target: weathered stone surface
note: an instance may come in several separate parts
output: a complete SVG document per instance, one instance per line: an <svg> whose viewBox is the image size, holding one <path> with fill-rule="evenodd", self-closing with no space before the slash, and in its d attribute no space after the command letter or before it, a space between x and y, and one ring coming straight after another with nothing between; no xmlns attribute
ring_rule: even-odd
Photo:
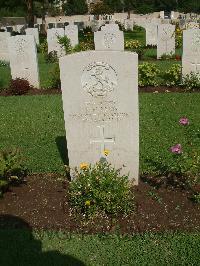
<svg viewBox="0 0 200 266"><path fill-rule="evenodd" d="M157 26L158 28L157 24L152 23L148 23L148 25L147 23L145 27L146 31L146 45L150 45L157 46L158 36L157 38L158 31Z"/></svg>
<svg viewBox="0 0 200 266"><path fill-rule="evenodd" d="M38 28L28 28L25 30L27 36L28 35L33 35L35 39L37 45L39 45L39 33Z"/></svg>
<svg viewBox="0 0 200 266"><path fill-rule="evenodd" d="M94 33L94 36L95 50L104 51L109 51L107 50L114 51L123 51L124 49L124 34L123 32L118 30L119 31L99 31Z"/></svg>
<svg viewBox="0 0 200 266"><path fill-rule="evenodd" d="M200 73L200 29L190 29L188 30L184 30L183 33L183 47L182 66L182 72L183 76L192 72L196 73Z"/></svg>
<svg viewBox="0 0 200 266"><path fill-rule="evenodd" d="M83 162L94 164L99 161L102 157L105 158L104 150L108 149L110 152L106 159L117 168L123 167L123 173L130 173L130 179L135 179L135 183L138 184L139 154L139 126L138 103L138 57L135 53L112 51L90 51L71 55L60 58L60 65L64 114L68 149L69 163L71 167L79 166Z"/></svg>
<svg viewBox="0 0 200 266"><path fill-rule="evenodd" d="M71 24L65 27L65 34L70 40L71 46L73 47L77 45L78 45L79 42L78 37L78 26L76 25L71 25Z"/></svg>
<svg viewBox="0 0 200 266"><path fill-rule="evenodd" d="M4 61L9 62L9 54L8 45L8 41L10 37L10 33L8 32L0 32L0 60Z"/></svg>
<svg viewBox="0 0 200 266"><path fill-rule="evenodd" d="M38 70L37 51L34 36L30 35L17 35L19 36L10 37L9 40L9 45L10 63L12 79L14 79L19 78L28 80L30 84L36 88L39 88L39 74Z"/></svg>
<svg viewBox="0 0 200 266"><path fill-rule="evenodd" d="M163 25L158 25L158 34L157 51L157 58L161 58L162 55L171 55L175 54L175 27L174 25L166 24L161 24Z"/></svg>
<svg viewBox="0 0 200 266"><path fill-rule="evenodd" d="M48 53L53 52L51 51L56 51L59 58L60 57L65 55L65 53L64 49L58 42L58 38L59 36L62 37L64 36L64 29L62 28L51 28L53 29L48 29L47 32L48 51Z"/></svg>

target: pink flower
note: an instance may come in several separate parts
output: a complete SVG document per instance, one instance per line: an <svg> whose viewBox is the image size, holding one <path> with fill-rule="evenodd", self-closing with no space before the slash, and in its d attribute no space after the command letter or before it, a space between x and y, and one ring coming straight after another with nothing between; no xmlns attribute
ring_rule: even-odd
<svg viewBox="0 0 200 266"><path fill-rule="evenodd" d="M181 154L182 153L182 149L181 144L176 144L176 145L171 147L170 150L172 153L177 154Z"/></svg>
<svg viewBox="0 0 200 266"><path fill-rule="evenodd" d="M188 118L184 117L182 117L179 121L180 124L185 126L188 125L189 125L189 121Z"/></svg>

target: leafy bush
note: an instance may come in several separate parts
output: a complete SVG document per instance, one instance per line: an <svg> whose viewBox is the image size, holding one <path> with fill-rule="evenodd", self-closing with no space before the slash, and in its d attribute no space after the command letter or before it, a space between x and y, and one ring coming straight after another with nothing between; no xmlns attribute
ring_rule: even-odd
<svg viewBox="0 0 200 266"><path fill-rule="evenodd" d="M143 55L144 53L144 48L141 43L137 40L128 40L126 41L125 42L125 49L129 50L130 51L135 52L139 55L138 56L140 60Z"/></svg>
<svg viewBox="0 0 200 266"><path fill-rule="evenodd" d="M0 60L0 67L4 67L9 66L9 63L5 61Z"/></svg>
<svg viewBox="0 0 200 266"><path fill-rule="evenodd" d="M76 168L75 171L75 178L70 184L70 202L71 206L75 209L77 214L83 214L87 218L91 218L99 214L111 215L113 217L120 215L124 215L130 213L133 209L133 194L131 191L131 186L127 176L121 176L120 171L113 168L110 164L105 161L97 163L93 166L83 163L80 165L80 169Z"/></svg>
<svg viewBox="0 0 200 266"><path fill-rule="evenodd" d="M65 54L67 54L71 53L72 48L71 46L70 39L66 36L60 36L56 37L58 38L58 43L64 48L65 52Z"/></svg>
<svg viewBox="0 0 200 266"><path fill-rule="evenodd" d="M20 184L27 173L27 169L24 167L23 160L22 156L19 150L20 149L12 149L8 150L4 150L0 151L0 194L1 194L12 184Z"/></svg>
<svg viewBox="0 0 200 266"><path fill-rule="evenodd" d="M158 85L157 80L156 81L157 76L160 72L156 64L148 63L144 63L138 66L139 73L139 86L156 86Z"/></svg>
<svg viewBox="0 0 200 266"><path fill-rule="evenodd" d="M50 72L49 74L50 74L49 76L51 77L50 84L51 84L50 87L54 89L60 89L61 87L60 72L59 64L57 63L56 63L53 68Z"/></svg>
<svg viewBox="0 0 200 266"><path fill-rule="evenodd" d="M50 53L46 54L45 59L47 63L57 63L58 61L58 56L56 51L51 51Z"/></svg>
<svg viewBox="0 0 200 266"><path fill-rule="evenodd" d="M199 74L192 72L189 74L185 75L182 79L182 86L186 89L184 90L188 91L195 89L199 89L200 91L200 74Z"/></svg>
<svg viewBox="0 0 200 266"><path fill-rule="evenodd" d="M175 37L176 44L176 48L181 48L183 44L183 32L177 25L175 32L176 39Z"/></svg>
<svg viewBox="0 0 200 266"><path fill-rule="evenodd" d="M48 54L48 44L46 38L43 43L40 44L39 48L39 52L45 56Z"/></svg>
<svg viewBox="0 0 200 266"><path fill-rule="evenodd" d="M163 77L165 81L165 85L169 86L170 87L175 86L179 86L181 83L181 66L178 64L173 64L170 69L165 72L163 76Z"/></svg>
<svg viewBox="0 0 200 266"><path fill-rule="evenodd" d="M79 43L78 47L75 48L78 49L81 51L94 50L95 48L93 40L86 39L88 40L84 41L83 41Z"/></svg>
<svg viewBox="0 0 200 266"><path fill-rule="evenodd" d="M29 92L29 90L33 89L33 88L29 83L27 80L18 78L17 79L11 80L11 82L8 89L8 92L13 95L23 95Z"/></svg>

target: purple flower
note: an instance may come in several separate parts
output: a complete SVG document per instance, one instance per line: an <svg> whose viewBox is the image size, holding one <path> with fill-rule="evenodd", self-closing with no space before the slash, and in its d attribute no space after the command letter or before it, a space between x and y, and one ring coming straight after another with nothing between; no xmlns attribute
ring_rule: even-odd
<svg viewBox="0 0 200 266"><path fill-rule="evenodd" d="M188 125L189 125L189 121L188 118L184 117L180 118L179 122L180 124L185 126Z"/></svg>
<svg viewBox="0 0 200 266"><path fill-rule="evenodd" d="M177 154L181 154L182 153L182 149L181 144L176 144L176 145L171 147L170 150L172 153Z"/></svg>

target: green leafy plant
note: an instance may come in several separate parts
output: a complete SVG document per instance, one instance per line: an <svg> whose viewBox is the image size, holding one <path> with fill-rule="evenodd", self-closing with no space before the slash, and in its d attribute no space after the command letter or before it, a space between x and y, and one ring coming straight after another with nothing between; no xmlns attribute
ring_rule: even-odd
<svg viewBox="0 0 200 266"><path fill-rule="evenodd" d="M122 177L119 170L114 169L107 161L101 161L93 166L84 163L80 165L80 169L76 168L74 173L75 177L73 181L70 184L69 195L70 193L70 204L78 214L82 214L88 219L102 213L106 215L110 215L111 217L115 217L118 215L124 215L130 213L134 208L133 199L134 199L130 184L127 176L123 175Z"/></svg>
<svg viewBox="0 0 200 266"><path fill-rule="evenodd" d="M199 89L200 91L200 74L199 74L192 72L189 74L185 75L182 79L182 85L185 89L186 91L190 91L194 89Z"/></svg>
<svg viewBox="0 0 200 266"><path fill-rule="evenodd" d="M57 63L58 62L58 58L57 51L51 51L50 53L46 54L45 59L47 63Z"/></svg>
<svg viewBox="0 0 200 266"><path fill-rule="evenodd" d="M164 72L163 76L164 82L165 80L165 85L170 86L168 87L179 86L181 83L181 66L178 64L173 64L170 69Z"/></svg>
<svg viewBox="0 0 200 266"><path fill-rule="evenodd" d="M179 121L180 127L181 125L184 129L183 135L184 134L187 141L187 146L183 149L182 145L179 143L170 147L169 154L167 162L165 162L164 158L157 159L149 162L151 170L147 173L146 178L147 176L147 181L155 186L162 186L162 185L182 188L183 189L190 189L200 183L200 150L194 147L199 147L200 143L199 132L196 133L194 128L190 125L190 121L186 117L182 117Z"/></svg>
<svg viewBox="0 0 200 266"><path fill-rule="evenodd" d="M54 89L60 89L61 87L60 72L59 64L57 63L55 63L53 69L49 72L50 76L49 74L50 78L50 87Z"/></svg>
<svg viewBox="0 0 200 266"><path fill-rule="evenodd" d="M160 72L156 64L150 63L144 63L138 66L139 73L139 86L157 86L158 84L157 80L157 76Z"/></svg>
<svg viewBox="0 0 200 266"><path fill-rule="evenodd" d="M9 63L5 61L0 60L0 67L4 67L9 66Z"/></svg>
<svg viewBox="0 0 200 266"><path fill-rule="evenodd" d="M48 54L48 44L46 38L43 42L43 44L42 42L39 46L39 52L45 56Z"/></svg>
<svg viewBox="0 0 200 266"><path fill-rule="evenodd" d="M139 59L141 59L142 55L143 57L144 52L144 48L141 43L137 40L129 40L125 41L125 49L130 51L135 52L138 54Z"/></svg>
<svg viewBox="0 0 200 266"><path fill-rule="evenodd" d="M19 150L20 149L10 149L6 150L1 150L0 153L0 191L1 195L11 184L20 184L27 173L27 169L25 167L23 162L23 158Z"/></svg>
<svg viewBox="0 0 200 266"><path fill-rule="evenodd" d="M16 78L18 79L11 80L8 90L8 93L12 95L22 95L26 94L31 90L33 89L33 86L30 85L29 81L28 81L24 79Z"/></svg>
<svg viewBox="0 0 200 266"><path fill-rule="evenodd" d="M71 53L72 48L71 45L70 40L66 35L64 36L60 36L56 37L58 38L58 43L64 48L65 52L65 54L67 54Z"/></svg>

